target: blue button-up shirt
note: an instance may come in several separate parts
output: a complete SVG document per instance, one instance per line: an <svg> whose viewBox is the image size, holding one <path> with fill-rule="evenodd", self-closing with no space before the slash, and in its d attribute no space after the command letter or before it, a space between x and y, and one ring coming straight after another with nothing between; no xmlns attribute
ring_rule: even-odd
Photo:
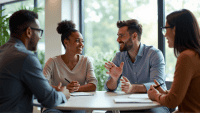
<svg viewBox="0 0 200 113"><path fill-rule="evenodd" d="M117 66L119 67L121 62L124 62L123 70L122 74L119 78L117 84L119 84L121 76L123 76L127 77L131 84L144 84L144 85L148 91L150 89L150 85L154 84L154 79L156 79L160 84L163 83L165 84L161 86L164 89L166 89L165 80L165 63L163 55L161 51L152 46L147 46L144 44L140 44L139 50L134 63L131 60L127 51L122 52L118 52L114 58L112 62ZM108 83L106 82L104 86L104 88L108 91L114 91L109 89L108 89L106 85ZM112 77L110 76L109 76L108 80ZM116 90L115 88L114 92Z"/></svg>
<svg viewBox="0 0 200 113"><path fill-rule="evenodd" d="M19 40L15 38L10 38L8 42L0 47L0 112L12 112L23 113L32 112L33 108L33 94L44 107L51 108L60 104L67 101L65 95L61 92L54 91L56 90L50 86L48 82L44 76L42 72L42 67L36 55L32 52L26 49L25 45Z"/></svg>

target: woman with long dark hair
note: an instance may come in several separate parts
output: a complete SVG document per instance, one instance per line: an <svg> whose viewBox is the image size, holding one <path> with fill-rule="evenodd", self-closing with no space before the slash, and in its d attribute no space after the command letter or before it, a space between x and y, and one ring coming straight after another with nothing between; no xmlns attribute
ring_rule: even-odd
<svg viewBox="0 0 200 113"><path fill-rule="evenodd" d="M155 86L159 85L156 80L153 81L157 84L156 85L152 85L148 91L148 95L151 100L155 100L161 104L170 108L174 108L178 105L178 109L177 112L200 112L200 87L199 89L200 83L200 39L199 26L195 17L192 12L186 9L181 9L183 10L173 12L167 16L166 20L167 19L165 27L162 28L163 32L165 36L168 41L168 45L170 48L174 48L174 53L177 58L177 61L174 76L174 80L173 82L170 90L164 91L161 87L155 88Z"/></svg>

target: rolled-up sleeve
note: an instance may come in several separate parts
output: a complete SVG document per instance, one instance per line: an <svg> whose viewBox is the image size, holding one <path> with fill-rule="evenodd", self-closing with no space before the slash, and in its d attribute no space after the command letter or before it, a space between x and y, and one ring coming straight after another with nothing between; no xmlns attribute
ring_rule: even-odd
<svg viewBox="0 0 200 113"><path fill-rule="evenodd" d="M87 69L86 82L89 83L93 83L97 88L97 82L98 84L97 78L95 76L94 69L92 63L89 59L88 57L87 62Z"/></svg>
<svg viewBox="0 0 200 113"><path fill-rule="evenodd" d="M146 83L144 83L145 86L148 92L149 88L150 90L150 85L154 84L154 79L156 79L160 84L164 83L164 85L162 85L162 88L166 90L165 79L165 63L163 55L161 51L160 50L156 50L158 51L155 51L151 54L150 59L150 82Z"/></svg>
<svg viewBox="0 0 200 113"><path fill-rule="evenodd" d="M47 80L44 76L42 72L42 67L39 61L36 56L30 55L29 54L23 64L21 76L21 80L28 86L31 92L35 95L38 100L44 107L51 108L56 106L67 101L66 97L65 96L62 92L58 92L53 88L50 86Z"/></svg>
<svg viewBox="0 0 200 113"><path fill-rule="evenodd" d="M104 89L109 92L113 92L117 90L118 85L120 81L120 79L122 75L120 76L117 82L117 86L116 89L112 90L110 90L107 86L108 79L109 81L111 78L110 74L107 80L104 85ZM120 64L119 61L119 53L116 53L116 54L112 61L118 68Z"/></svg>

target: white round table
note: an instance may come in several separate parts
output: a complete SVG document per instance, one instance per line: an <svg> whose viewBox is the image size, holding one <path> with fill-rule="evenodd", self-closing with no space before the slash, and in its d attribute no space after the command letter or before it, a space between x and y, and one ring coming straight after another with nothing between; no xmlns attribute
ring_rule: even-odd
<svg viewBox="0 0 200 113"><path fill-rule="evenodd" d="M86 110L87 112L88 113L92 113L93 110L107 110L112 111L115 113L120 113L120 110L140 110L149 109L157 107L161 107L162 106L158 103L154 101L151 103L116 103L115 104L114 99L119 98L127 98L131 95L130 94L126 94L122 92L111 92L101 91L97 91L95 92L86 92L88 93L95 94L92 96L70 96L70 97L67 102L56 107L55 108L55 109L64 110ZM38 100L34 100L34 106L42 107L41 106L41 104L36 101Z"/></svg>

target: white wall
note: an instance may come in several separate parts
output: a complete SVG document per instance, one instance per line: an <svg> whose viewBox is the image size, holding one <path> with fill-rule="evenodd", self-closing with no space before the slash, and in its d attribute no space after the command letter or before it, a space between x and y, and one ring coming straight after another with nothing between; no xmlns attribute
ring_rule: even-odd
<svg viewBox="0 0 200 113"><path fill-rule="evenodd" d="M63 54L65 51L63 45L62 47L61 39L61 35L57 33L56 28L57 28L57 24L63 20L72 20L76 25L76 29L79 30L79 7L78 9L79 4L79 0L45 0L45 62L51 57L52 57Z"/></svg>

